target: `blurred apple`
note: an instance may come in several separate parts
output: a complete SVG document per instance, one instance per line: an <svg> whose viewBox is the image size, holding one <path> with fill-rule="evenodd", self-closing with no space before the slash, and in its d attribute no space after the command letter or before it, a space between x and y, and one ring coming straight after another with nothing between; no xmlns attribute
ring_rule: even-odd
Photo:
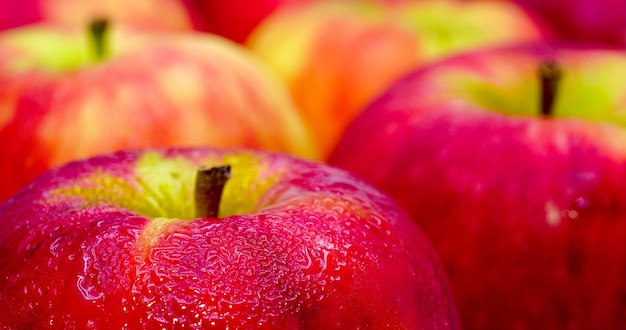
<svg viewBox="0 0 626 330"><path fill-rule="evenodd" d="M339 0L257 0L253 1L243 0L231 0L227 1L219 0L181 0L185 5L192 19L194 27L198 30L217 34L230 39L239 43L244 43L252 31L265 19L276 10L284 7L304 5L317 2L330 2ZM373 1L380 3L396 4L395 3L423 0L340 0L344 2L350 1L363 2Z"/></svg>
<svg viewBox="0 0 626 330"><path fill-rule="evenodd" d="M175 34L143 32L119 25L92 33L82 29L41 24L6 31L0 35L0 156L1 202L38 174L49 168L74 159L123 148L152 146L207 145L251 148L285 152L308 158L317 158L316 148L307 128L295 110L286 90L266 69L261 62L240 46L225 39L205 34Z"/></svg>
<svg viewBox="0 0 626 330"><path fill-rule="evenodd" d="M258 0L254 1L242 0L182 0L186 7L192 19L194 27L198 30L217 34L225 37L239 43L243 43L250 33L265 17L278 8L284 5L290 5L323 0Z"/></svg>
<svg viewBox="0 0 626 330"><path fill-rule="evenodd" d="M12 329L366 329L460 329L451 292L439 260L420 230L388 196L341 170L279 154L223 149L191 148L123 151L74 162L41 175L16 196L0 206L0 279L0 324Z"/></svg>
<svg viewBox="0 0 626 330"><path fill-rule="evenodd" d="M6 29L43 21L52 21L58 23L84 26L94 19L105 17L117 23L131 24L137 28L142 28L177 31L187 31L192 29L191 18L181 0L134 0L130 1L116 0L22 0L18 1L0 1L0 30Z"/></svg>
<svg viewBox="0 0 626 330"><path fill-rule="evenodd" d="M436 247L450 278L464 329L625 329L626 322L626 181L626 53L613 50L522 46L498 49L485 49L439 62L415 71L399 81L373 103L350 125L329 162L370 181L393 196L413 217Z"/></svg>
<svg viewBox="0 0 626 330"><path fill-rule="evenodd" d="M512 0L533 11L540 15L547 24L556 32L559 39L570 42L612 46L626 48L626 0L552 0L548 1L540 0Z"/></svg>
<svg viewBox="0 0 626 330"><path fill-rule="evenodd" d="M327 155L337 142L345 127L363 107L398 78L416 66L452 54L480 47L543 39L543 31L521 8L509 2L461 2L445 1L401 2L392 5L361 1L323 2L307 5L283 7L264 20L253 32L246 44L251 50L265 60L289 87L297 106L314 129L321 146L323 156Z"/></svg>

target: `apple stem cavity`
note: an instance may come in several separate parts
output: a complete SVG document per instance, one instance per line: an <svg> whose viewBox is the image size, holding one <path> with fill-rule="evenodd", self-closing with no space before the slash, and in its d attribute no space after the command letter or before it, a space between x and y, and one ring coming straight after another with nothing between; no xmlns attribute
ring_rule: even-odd
<svg viewBox="0 0 626 330"><path fill-rule="evenodd" d="M197 175L195 189L195 203L196 205L195 212L196 217L203 218L214 218L218 217L220 203L224 187L226 183L231 176L231 169L230 165L226 165L208 168L202 168L198 170Z"/></svg>
<svg viewBox="0 0 626 330"><path fill-rule="evenodd" d="M540 91L540 107L541 115L545 117L550 117L553 115L554 105L558 91L558 86L563 73L561 66L556 60L550 59L542 61L539 65Z"/></svg>
<svg viewBox="0 0 626 330"><path fill-rule="evenodd" d="M92 20L89 24L89 32L90 38L93 44L93 49L96 61L100 61L106 58L107 54L107 41L106 39L109 28L109 20L102 18Z"/></svg>

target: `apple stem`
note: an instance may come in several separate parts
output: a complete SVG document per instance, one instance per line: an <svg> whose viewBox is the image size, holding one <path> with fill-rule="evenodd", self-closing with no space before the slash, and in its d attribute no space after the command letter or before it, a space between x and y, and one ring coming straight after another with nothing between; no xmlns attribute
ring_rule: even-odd
<svg viewBox="0 0 626 330"><path fill-rule="evenodd" d="M196 217L210 217L214 218L218 216L220 203L224 186L231 176L231 168L229 164L224 166L220 166L208 168L202 168L198 170L197 175L195 189Z"/></svg>
<svg viewBox="0 0 626 330"><path fill-rule="evenodd" d="M92 20L89 24L89 32L94 48L95 60L99 61L103 60L107 55L106 35L109 29L109 21L106 19L101 18Z"/></svg>
<svg viewBox="0 0 626 330"><path fill-rule="evenodd" d="M551 59L547 59L542 61L539 65L539 70L541 98L540 105L541 114L545 117L550 117L553 113L555 100L558 92L558 85L562 75L562 69L559 63L555 60Z"/></svg>

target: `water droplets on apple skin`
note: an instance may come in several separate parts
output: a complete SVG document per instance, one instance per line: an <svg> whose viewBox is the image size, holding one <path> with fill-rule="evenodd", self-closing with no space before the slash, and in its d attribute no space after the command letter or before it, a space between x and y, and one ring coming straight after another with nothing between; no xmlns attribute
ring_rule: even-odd
<svg viewBox="0 0 626 330"><path fill-rule="evenodd" d="M141 300L154 311L154 317L160 323L186 311L186 315L198 315L199 320L218 320L246 314L250 322L262 323L290 309L298 309L306 299L318 299L322 294L317 285L341 279L340 272L329 278L324 274L331 265L336 270L342 267L335 255L337 248L328 238L320 237L309 229L309 224L295 224L291 226L284 226L282 217L268 215L245 224L234 225L227 220L217 221L206 229L192 222L162 237L161 241L148 252L146 264L138 269L134 290L135 299Z"/></svg>
<svg viewBox="0 0 626 330"><path fill-rule="evenodd" d="M120 311L150 316L138 320L142 324L172 324L177 322L198 325L214 322L217 326L228 325L238 315L244 315L251 324L263 324L286 313L295 315L309 304L333 294L332 283L346 279L354 266L338 260L351 259L344 254L362 247L352 246L362 237L350 234L358 231L359 218L345 220L346 209L340 207L331 214L306 210L296 210L277 215L268 214L236 224L223 219L207 227L198 223L190 222L175 230L164 232L159 242L145 255L133 255L142 229L129 229L112 221L95 235L79 240L81 253L69 253L67 242L56 238L50 241L49 251L51 255L64 256L75 255L71 262L83 266L79 278L73 278L73 283L85 300L100 305L117 298L117 307ZM126 298L105 290L112 288L122 289L127 285L133 289ZM323 209L334 200L325 198L318 207ZM285 218L296 218L300 220L285 227ZM75 234L91 232L79 230ZM341 237L352 237L348 241Z"/></svg>

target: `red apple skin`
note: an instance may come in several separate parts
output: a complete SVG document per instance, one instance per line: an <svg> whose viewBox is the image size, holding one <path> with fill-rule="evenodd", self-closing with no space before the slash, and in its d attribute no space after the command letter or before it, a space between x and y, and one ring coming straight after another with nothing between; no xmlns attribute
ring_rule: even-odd
<svg viewBox="0 0 626 330"><path fill-rule="evenodd" d="M613 46L626 48L626 0L554 0L550 1L534 0L514 0L526 8L539 14L555 33L557 38L569 42Z"/></svg>
<svg viewBox="0 0 626 330"><path fill-rule="evenodd" d="M540 119L535 116L509 116L493 111L468 97L468 92L452 82L464 72L503 88L494 93L505 93L506 87L524 80L533 81L536 67L543 56L553 56L561 61L568 76L567 68L588 63L587 67L599 69L598 74L589 76L590 92L596 85L597 100L604 89L602 63L621 58L621 66L607 67L615 72L626 72L626 59L617 51L545 51L540 48L522 48L518 49L488 50L443 61L412 73L397 83L363 112L347 130L329 162L373 183L393 197L415 220L438 251L451 282L464 329L624 329L626 325L626 247L623 243L626 238L626 134L623 128L609 123L560 118ZM617 99L615 117L626 109L626 85L615 84ZM536 96L517 95L519 101ZM535 91L537 84L528 87Z"/></svg>
<svg viewBox="0 0 626 330"><path fill-rule="evenodd" d="M210 32L223 36L236 42L243 43L254 28L267 16L277 8L284 5L290 5L313 1L311 0L261 0L257 1L235 0L230 1L210 0L182 0L186 7L192 19L194 27L198 30Z"/></svg>
<svg viewBox="0 0 626 330"><path fill-rule="evenodd" d="M5 200L41 172L69 161L125 148L208 145L226 147L241 147L286 152L307 158L317 158L316 148L308 129L298 114L285 89L252 55L240 46L223 38L201 34L186 34L142 32L132 28L113 27L108 40L115 53L99 62L77 64L73 68L49 69L39 59L39 55L24 49L10 38L21 30L47 31L58 38L82 35L84 30L47 25L32 26L0 35L0 157L0 175L3 183L0 187L0 201ZM31 44L46 39L42 38L22 42ZM54 58L68 55L53 53ZM76 54L86 50L76 47Z"/></svg>
<svg viewBox="0 0 626 330"><path fill-rule="evenodd" d="M126 328L130 329L175 328L260 328L281 329L304 328L367 328L459 329L452 296L439 261L431 246L408 216L387 196L344 171L285 155L241 150L197 148L121 151L67 164L46 172L0 207L0 297L0 323L11 328ZM185 190L173 200L163 196L167 184L153 186L149 178L177 182L201 166L217 166L226 163L232 166L231 190L224 193L221 206L247 204L249 212L226 213L217 218L168 218L136 210L121 205L164 207L168 204L190 204L184 197L193 198L193 191ZM166 167L165 172L153 168L172 160L178 167ZM138 173L147 169L164 175L143 176ZM147 168L138 169L147 158L155 159Z"/></svg>
<svg viewBox="0 0 626 330"><path fill-rule="evenodd" d="M37 5L36 1L31 1L25 0L20 2L8 1L4 1L0 2L0 30L8 29L35 22L42 19L41 15L37 9Z"/></svg>
<svg viewBox="0 0 626 330"><path fill-rule="evenodd" d="M228 1L216 0L182 0L192 20L194 28L198 30L217 34L239 43L244 43L252 31L275 10L283 7L298 6L310 3L327 1L329 0L259 0L255 1L241 0L232 0ZM414 1L412 0L376 0L375 2L391 4ZM351 1L363 1L361 0L348 0Z"/></svg>

